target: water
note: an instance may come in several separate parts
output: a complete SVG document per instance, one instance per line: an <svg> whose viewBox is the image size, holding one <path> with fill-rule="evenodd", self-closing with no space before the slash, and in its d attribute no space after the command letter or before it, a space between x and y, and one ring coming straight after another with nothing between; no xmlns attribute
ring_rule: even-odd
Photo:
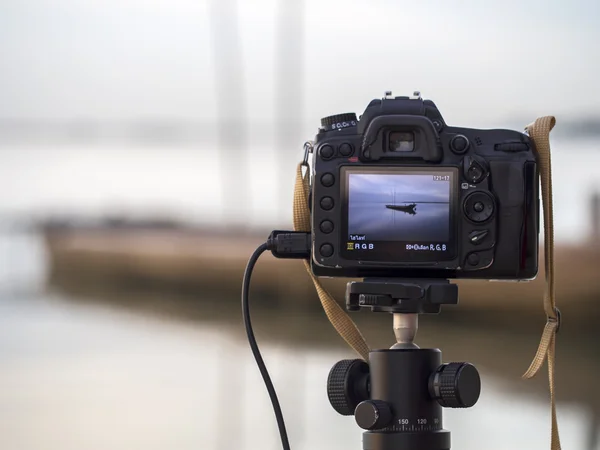
<svg viewBox="0 0 600 450"><path fill-rule="evenodd" d="M46 286L46 256L40 237L18 230L6 231L6 222L0 224L0 321L0 448L9 450L152 449L241 449L278 448L277 430L268 397L246 344L237 304L204 298L195 303L165 294L97 294L57 291ZM276 228L275 223L290 223L292 179L284 190L276 182L292 175L301 151L277 165L274 150L256 145L247 161L250 177L247 203L224 202L217 153L188 148L148 147L25 147L0 149L0 216L11 217L75 212L97 217L106 214L164 214L198 223L219 223L225 215L246 224ZM533 354L539 330L524 339L509 326L496 332L450 325L444 328L431 325L420 327L419 342L422 346L442 346L447 360L468 359L479 366L484 382L482 396L475 409L445 411L445 427L452 431L453 449L548 449L550 417L543 370L537 383L518 380ZM257 310L256 331L280 398L294 449L361 449L361 435L351 418L337 416L326 400L324 385L328 370L338 359L353 357L340 342L322 315L303 317ZM559 416L563 448L592 450L600 448L595 440L600 415L594 375L600 368L595 334L574 343L565 338L578 331L566 326L559 341ZM589 234L589 194L600 188L597 170L600 160L596 142L556 142L553 148L556 237L558 242L581 242ZM379 345L390 345L392 336L384 317L360 316L361 327L369 325L369 336L384 333Z"/></svg>
<svg viewBox="0 0 600 450"><path fill-rule="evenodd" d="M365 235L367 240L386 241L447 242L449 237L449 204L418 204L409 211L399 211L386 208L386 204L372 204L350 205L351 212L349 216L349 234Z"/></svg>
<svg viewBox="0 0 600 450"><path fill-rule="evenodd" d="M59 293L45 286L44 251L38 236L19 233L3 234L0 238L0 448L13 450L145 449L246 449L279 448L276 424L266 392L245 341L237 304L204 300L193 301L157 294L112 293L108 294ZM327 403L324 387L329 368L339 359L353 357L339 342L323 317L292 316L274 311L255 311L255 324L257 336L281 401L293 449L361 449L361 434L351 418L338 416ZM548 449L549 410L545 396L536 388L506 381L491 361L481 365L474 348L485 349L496 343L494 355L510 360L516 346L507 333L501 342L493 334L470 335L455 328L444 329L422 326L420 344L437 341L449 358L472 355L481 370L484 383L481 399L474 409L445 411L445 427L452 431L453 449L503 449L511 448ZM594 429L588 405L563 402L558 407L564 449L589 449L590 431ZM585 370L573 364L569 371ZM372 322L375 317L362 316Z"/></svg>

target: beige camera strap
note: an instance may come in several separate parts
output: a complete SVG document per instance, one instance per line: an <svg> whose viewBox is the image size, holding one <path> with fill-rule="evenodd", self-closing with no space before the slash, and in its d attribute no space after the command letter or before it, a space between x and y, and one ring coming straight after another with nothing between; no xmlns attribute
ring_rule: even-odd
<svg viewBox="0 0 600 450"><path fill-rule="evenodd" d="M343 339L366 361L368 361L369 347L365 339L351 318L323 287L320 282L313 274L310 267L310 263L306 260L302 260L315 286L316 290L324 310L331 323ZM308 204L309 190L309 171L308 166L303 162L298 165L297 170L296 180L293 203L293 223L295 231L299 231L310 232L311 228L310 223L310 212ZM302 169L306 165L306 171L303 175Z"/></svg>
<svg viewBox="0 0 600 450"><path fill-rule="evenodd" d="M551 450L561 450L556 413L554 385L555 341L560 325L560 313L555 304L554 271L554 244L551 166L549 134L556 122L554 117L546 116L537 119L533 124L528 125L526 129L538 152L541 179L544 220L545 267L546 289L544 297L544 308L547 320L537 352L529 368L522 377L526 379L534 378L547 358L548 363L549 383L552 419ZM313 275L308 261L304 260L305 266L315 286L322 305L329 320L341 336L364 360L368 360L369 346L351 318L322 286L319 280ZM308 166L305 161L298 165L295 186L293 206L293 221L295 230L310 232L310 212L308 203L309 193L309 173ZM307 169L303 175L303 166Z"/></svg>
<svg viewBox="0 0 600 450"><path fill-rule="evenodd" d="M554 385L555 348L556 335L560 327L560 312L556 307L554 277L554 241L553 218L552 185L550 143L549 134L555 125L556 121L552 115L539 118L525 128L534 143L538 154L540 170L544 219L545 269L546 288L544 298L544 308L547 320L537 352L529 368L522 377L526 379L534 378L547 358L552 421L551 442L551 450L561 450L556 411Z"/></svg>

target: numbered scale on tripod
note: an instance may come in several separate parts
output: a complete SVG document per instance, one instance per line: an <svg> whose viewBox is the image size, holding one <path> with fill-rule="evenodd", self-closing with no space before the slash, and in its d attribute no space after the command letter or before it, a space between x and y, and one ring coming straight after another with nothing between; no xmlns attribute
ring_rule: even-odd
<svg viewBox="0 0 600 450"><path fill-rule="evenodd" d="M391 426L381 431L398 432L419 432L436 431L442 429L441 424L441 419L437 417L431 419L423 418L414 419L402 418L399 419Z"/></svg>

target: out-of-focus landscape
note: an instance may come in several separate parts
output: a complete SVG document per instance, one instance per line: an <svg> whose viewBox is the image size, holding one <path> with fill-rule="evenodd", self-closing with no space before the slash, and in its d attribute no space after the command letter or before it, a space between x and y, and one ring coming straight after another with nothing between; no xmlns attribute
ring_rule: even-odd
<svg viewBox="0 0 600 450"><path fill-rule="evenodd" d="M485 3L355 1L109 0L5 0L0 8L0 448L8 450L143 449L242 449L279 448L279 438L270 402L246 340L239 301L243 269L250 254L275 229L290 229L295 165L302 159L302 143L313 138L322 117L351 110L360 115L370 100L391 89L395 95L409 95L416 90L435 102L449 125L521 129L540 115L556 115L558 124L552 134L557 283L557 301L564 317L557 343L557 403L563 449L600 449L599 338L600 296L600 90L596 80L600 65L600 5L588 0ZM445 307L440 315L422 317L416 341L421 347L441 347L445 361L470 361L482 374L482 397L473 409L444 411L444 428L451 430L453 449L549 448L550 412L546 370L528 382L520 378L535 354L545 320L542 305L544 271L530 283L460 282L460 305ZM338 416L328 403L325 387L329 369L340 359L356 357L328 323L301 262L277 260L267 254L257 264L251 295L254 329L281 402L293 449L361 449L361 431L351 417ZM352 313L373 348L389 348L394 342L391 318L386 314ZM341 303L347 280L324 280Z"/></svg>

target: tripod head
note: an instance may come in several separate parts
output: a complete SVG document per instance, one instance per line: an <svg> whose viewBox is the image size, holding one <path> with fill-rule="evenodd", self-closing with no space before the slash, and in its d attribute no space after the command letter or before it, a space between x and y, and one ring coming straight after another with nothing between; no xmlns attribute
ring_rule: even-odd
<svg viewBox="0 0 600 450"><path fill-rule="evenodd" d="M370 351L368 362L359 359L340 361L331 369L327 384L329 400L333 408L342 415L354 415L358 425L367 431L363 434L363 450L450 450L450 432L442 428L442 407L464 408L474 406L479 397L481 384L477 370L470 363L456 363L442 364L440 349L420 349L414 342L418 326L418 314L439 314L442 304L458 304L458 287L445 280L366 279L361 282L351 282L346 285L346 307L350 312L368 308L373 312L385 312L393 314L393 326L396 342L391 348Z"/></svg>
<svg viewBox="0 0 600 450"><path fill-rule="evenodd" d="M351 282L347 284L346 295L346 306L348 311L357 311L361 308L369 308L373 312L387 312L393 314L393 327L397 342L391 349L410 348L420 348L413 342L418 328L418 314L438 314L443 304L454 305L458 304L458 287L447 280L422 280L414 281L398 279L366 279L362 282Z"/></svg>
<svg viewBox="0 0 600 450"><path fill-rule="evenodd" d="M357 311L361 308L370 308L372 312L381 312L415 314L438 314L443 304L454 305L458 304L458 287L447 280L431 279L413 280L370 278L366 278L361 282L351 282L347 284L346 295L346 306L348 311Z"/></svg>

